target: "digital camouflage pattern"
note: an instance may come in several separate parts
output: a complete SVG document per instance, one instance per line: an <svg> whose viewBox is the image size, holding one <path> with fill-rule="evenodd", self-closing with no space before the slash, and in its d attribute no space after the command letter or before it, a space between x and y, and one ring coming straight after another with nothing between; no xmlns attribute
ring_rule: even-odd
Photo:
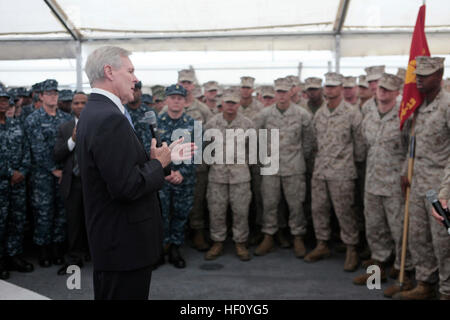
<svg viewBox="0 0 450 320"><path fill-rule="evenodd" d="M29 141L31 150L31 162L32 166L31 173L31 200L35 221L34 225L35 227L33 241L38 245L47 245L53 243L60 243L64 241L66 233L65 226L66 221L65 212L59 189L59 184L58 179L52 174L52 170L61 169L61 165L54 162L53 157L53 151L57 136L58 129L61 124L72 119L72 116L57 109L56 116L51 116L47 114L43 107L28 116L25 121L25 127L26 135Z"/></svg>
<svg viewBox="0 0 450 320"><path fill-rule="evenodd" d="M10 182L14 171L19 171L24 177L28 174L31 164L29 146L22 125L19 120L6 118L5 124L0 124L0 229L0 258L5 255L14 256L23 252L23 244L24 230L26 219L26 178L19 183L12 186Z"/></svg>

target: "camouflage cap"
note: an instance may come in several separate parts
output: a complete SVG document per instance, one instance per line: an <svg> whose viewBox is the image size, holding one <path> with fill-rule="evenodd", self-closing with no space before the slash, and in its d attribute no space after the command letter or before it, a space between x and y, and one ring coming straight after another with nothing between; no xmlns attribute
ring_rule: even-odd
<svg viewBox="0 0 450 320"><path fill-rule="evenodd" d="M160 85L156 85L151 87L153 95L153 99L156 103L157 100L164 100L165 96L165 87Z"/></svg>
<svg viewBox="0 0 450 320"><path fill-rule="evenodd" d="M44 81L42 85L42 91L50 91L54 90L58 91L58 82L56 80L52 79L48 79Z"/></svg>
<svg viewBox="0 0 450 320"><path fill-rule="evenodd" d="M186 97L187 93L186 89L182 86L178 84L173 84L165 89L165 94L166 96L175 95L180 95L184 97Z"/></svg>
<svg viewBox="0 0 450 320"><path fill-rule="evenodd" d="M209 81L205 83L204 82L203 87L205 92L216 90L217 91L219 90L219 86L218 82L214 81Z"/></svg>
<svg viewBox="0 0 450 320"><path fill-rule="evenodd" d="M427 76L432 74L437 71L444 68L444 62L445 58L441 57L418 56L417 56L416 59L416 67L415 74L423 76Z"/></svg>
<svg viewBox="0 0 450 320"><path fill-rule="evenodd" d="M403 85L403 80L399 77L393 74L385 73L383 73L381 78L380 78L378 83L378 87L382 87L385 89L392 91L400 90L402 83Z"/></svg>
<svg viewBox="0 0 450 320"><path fill-rule="evenodd" d="M142 97L141 99L143 103L147 103L152 104L153 102L153 100L152 95L144 93L143 95L142 93Z"/></svg>
<svg viewBox="0 0 450 320"><path fill-rule="evenodd" d="M404 68L398 68L397 73L396 75L401 78L404 79L405 79L406 75L406 69Z"/></svg>
<svg viewBox="0 0 450 320"><path fill-rule="evenodd" d="M274 81L274 87L275 91L290 91L291 87L290 83L289 82L286 78L279 78Z"/></svg>
<svg viewBox="0 0 450 320"><path fill-rule="evenodd" d="M345 76L343 80L343 87L350 88L356 87L357 85L357 81L356 77L352 76Z"/></svg>
<svg viewBox="0 0 450 320"><path fill-rule="evenodd" d="M15 101L13 97L10 97L8 100L8 102L10 106L14 106L15 105Z"/></svg>
<svg viewBox="0 0 450 320"><path fill-rule="evenodd" d="M240 95L239 91L234 88L228 88L223 91L222 99L224 102L228 102L230 101L235 103L239 103L240 101Z"/></svg>
<svg viewBox="0 0 450 320"><path fill-rule="evenodd" d="M267 85L265 85L261 87L261 95L263 98L268 96L269 97L274 98L275 96L275 91L273 86Z"/></svg>
<svg viewBox="0 0 450 320"><path fill-rule="evenodd" d="M0 97L5 97L9 99L10 97L11 99L11 95L8 92L4 87L0 87Z"/></svg>
<svg viewBox="0 0 450 320"><path fill-rule="evenodd" d="M13 99L17 101L18 100L19 100L18 96L17 95L17 88L10 88L9 90L8 88L8 93L11 99Z"/></svg>
<svg viewBox="0 0 450 320"><path fill-rule="evenodd" d="M44 83L40 82L38 83L36 83L32 85L32 91L35 92L42 92L42 84Z"/></svg>
<svg viewBox="0 0 450 320"><path fill-rule="evenodd" d="M29 95L29 93L27 89L23 87L19 87L18 89L17 87L17 95L20 97L28 97Z"/></svg>
<svg viewBox="0 0 450 320"><path fill-rule="evenodd" d="M365 75L360 75L358 78L358 86L368 88L369 86L368 82Z"/></svg>
<svg viewBox="0 0 450 320"><path fill-rule="evenodd" d="M195 78L196 79L194 70L190 69L183 69L178 72L178 80L179 82L186 81L195 82Z"/></svg>
<svg viewBox="0 0 450 320"><path fill-rule="evenodd" d="M61 101L72 101L73 99L73 92L70 90L62 90L60 91L59 92L59 98L57 98Z"/></svg>
<svg viewBox="0 0 450 320"><path fill-rule="evenodd" d="M290 87L295 86L300 86L300 80L298 76L291 75L287 75L289 76L286 76L286 78L290 84L292 86Z"/></svg>
<svg viewBox="0 0 450 320"><path fill-rule="evenodd" d="M310 77L306 79L305 80L305 89L307 90L311 88L314 89L318 89L322 88L322 79L317 77Z"/></svg>
<svg viewBox="0 0 450 320"><path fill-rule="evenodd" d="M366 78L368 82L378 80L380 79L382 75L385 71L385 65L380 65L378 66L373 66L367 67L364 69L366 72L367 76Z"/></svg>
<svg viewBox="0 0 450 320"><path fill-rule="evenodd" d="M241 83L240 87L246 87L253 88L254 86L255 78L248 76L244 76L239 79L241 79Z"/></svg>
<svg viewBox="0 0 450 320"><path fill-rule="evenodd" d="M325 74L325 82L324 86L341 86L343 82L343 75L335 72L329 72Z"/></svg>

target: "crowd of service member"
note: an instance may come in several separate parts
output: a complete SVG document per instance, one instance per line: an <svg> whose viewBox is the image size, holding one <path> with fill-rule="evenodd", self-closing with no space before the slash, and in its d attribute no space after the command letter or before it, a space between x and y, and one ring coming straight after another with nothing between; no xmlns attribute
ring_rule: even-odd
<svg viewBox="0 0 450 320"><path fill-rule="evenodd" d="M195 138L195 121L201 124L203 134L209 129L219 130L226 138L226 129L278 130L278 171L272 174L261 174L267 163L231 163L172 164L160 197L164 229L164 252L155 268L167 261L179 269L187 266L179 249L187 237L193 247L204 253L204 260L215 260L224 254L224 243L229 235L234 243L236 256L243 261L268 254L276 248L292 248L293 256L311 263L329 257L333 251L345 252L344 271L352 272L363 266L377 265L381 271L381 281L399 277L406 189L410 189L410 217L404 281L402 286L395 284L384 291L384 296L402 299L427 299L435 297L438 284L441 299L450 299L450 240L445 229L430 217L430 206L425 197L426 191L435 188L443 201L450 199L450 101L448 80L443 80L443 57L416 57L417 88L426 97L419 109L400 130L399 113L406 70L399 68L397 74L385 73L385 66L365 67L365 74L355 77L328 71L323 78L311 77L301 81L297 75L277 78L272 85L256 86L254 77L242 76L239 85L223 87L216 81L209 81L200 86L194 69L179 70L177 83L166 87L159 85L151 87L151 94L143 94L142 82L135 84L134 99L125 105L136 133L146 150L150 150L152 133L149 123L149 111L156 112L159 137L163 142L172 143L174 130L182 129L185 138ZM90 259L84 220L83 198L76 156L76 124L89 97L82 91L58 90L57 80L48 79L29 88L0 88L0 279L8 279L11 271L32 272L35 266L24 258L24 239L28 234L38 252L38 263L41 267L60 266L58 274L63 275L70 264L81 266ZM415 131L415 162L413 180L407 179L409 138L413 126ZM235 144L237 137L224 139L223 158L237 158L237 147L228 155L227 143ZM370 276L365 271L352 280L355 285L365 285ZM200 151L205 150L213 140L204 139ZM270 138L267 144L268 155L273 155ZM245 143L253 143L246 134ZM307 253L310 244L315 247Z"/></svg>

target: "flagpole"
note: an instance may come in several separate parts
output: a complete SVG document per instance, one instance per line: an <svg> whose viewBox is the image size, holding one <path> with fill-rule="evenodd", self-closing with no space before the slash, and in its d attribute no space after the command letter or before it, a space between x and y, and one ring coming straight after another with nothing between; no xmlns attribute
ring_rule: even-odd
<svg viewBox="0 0 450 320"><path fill-rule="evenodd" d="M411 131L410 136L410 142L408 164L408 170L407 177L409 185L407 186L406 193L405 205L404 218L403 235L402 244L401 259L399 281L399 285L401 289L404 284L404 279L406 256L407 244L408 240L409 218L409 204L410 192L412 181L414 163L415 151L415 122L416 114L414 114L412 121Z"/></svg>

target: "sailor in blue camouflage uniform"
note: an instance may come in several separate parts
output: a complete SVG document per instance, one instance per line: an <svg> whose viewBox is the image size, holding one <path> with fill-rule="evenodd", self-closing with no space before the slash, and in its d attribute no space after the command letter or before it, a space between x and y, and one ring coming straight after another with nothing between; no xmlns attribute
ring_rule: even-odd
<svg viewBox="0 0 450 320"><path fill-rule="evenodd" d="M193 193L195 181L195 164L191 163L189 164L185 163L177 164L171 163L171 175L166 177L166 181L160 193L164 230L164 238L163 242L168 252L168 261L177 268L184 268L186 264L179 251L179 247L184 243L185 226L193 204ZM158 131L162 142L166 142L169 145L182 136L184 137L184 143L190 142L194 142L194 119L184 112L187 92L181 85L176 84L166 88L166 99L168 110L159 115L158 120Z"/></svg>
<svg viewBox="0 0 450 320"><path fill-rule="evenodd" d="M136 134L147 152L150 152L151 142L152 136L150 128L148 123L139 121L144 118L146 112L155 110L142 102L142 92L141 90L142 86L142 82L140 81L135 84L134 93L134 100L125 105L125 107L128 111L131 117Z"/></svg>
<svg viewBox="0 0 450 320"><path fill-rule="evenodd" d="M34 232L33 241L39 248L39 264L43 267L48 267L52 264L60 265L64 263L62 248L62 244L65 240L66 221L64 208L59 189L59 182L62 176L61 164L56 164L53 159L53 151L57 136L58 128L61 124L72 119L72 116L62 111L57 108L58 94L57 81L52 79L44 80L42 97L43 106L28 116L25 121L26 134L30 144L32 169L31 170L31 197L34 219Z"/></svg>
<svg viewBox="0 0 450 320"><path fill-rule="evenodd" d="M31 92L32 90L31 96L32 94L32 103L27 105L24 105L22 109L21 117L25 120L29 114L40 108L42 103L40 101L40 95L42 92L42 82L38 83L35 83L32 87Z"/></svg>
<svg viewBox="0 0 450 320"><path fill-rule="evenodd" d="M32 264L21 258L23 247L24 229L26 218L26 190L25 177L30 167L30 158L29 147L20 121L16 119L6 117L6 112L9 107L10 95L4 90L0 89L0 279L4 280L9 278L9 271L16 270L22 272L31 272L34 268Z"/></svg>

